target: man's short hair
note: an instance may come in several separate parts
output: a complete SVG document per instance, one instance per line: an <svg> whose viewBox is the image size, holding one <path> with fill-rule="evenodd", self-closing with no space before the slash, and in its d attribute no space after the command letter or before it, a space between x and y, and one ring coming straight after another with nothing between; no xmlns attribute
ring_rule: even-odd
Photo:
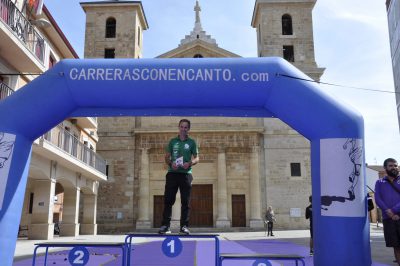
<svg viewBox="0 0 400 266"><path fill-rule="evenodd" d="M394 159L392 158L388 158L384 161L384 165L382 166L386 167L388 163L396 163L398 162Z"/></svg>
<svg viewBox="0 0 400 266"><path fill-rule="evenodd" d="M188 123L189 130L191 126L191 122L187 119L182 119L180 120L178 125L179 125L180 127L181 123L185 122Z"/></svg>

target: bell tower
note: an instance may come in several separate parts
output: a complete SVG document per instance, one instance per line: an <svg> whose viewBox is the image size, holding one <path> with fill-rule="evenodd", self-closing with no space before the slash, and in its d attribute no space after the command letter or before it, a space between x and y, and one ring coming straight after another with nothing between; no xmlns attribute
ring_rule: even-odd
<svg viewBox="0 0 400 266"><path fill-rule="evenodd" d="M142 49L143 31L148 29L148 25L141 2L137 1L99 1L97 2L84 2L80 3L86 14L85 46L84 53L84 58L142 58Z"/></svg>
<svg viewBox="0 0 400 266"><path fill-rule="evenodd" d="M275 56L282 57L301 70L315 80L319 81L325 69L317 66L315 59L312 20L312 10L317 0L256 0L252 21L252 27L256 28L257 32L258 57Z"/></svg>
<svg viewBox="0 0 400 266"><path fill-rule="evenodd" d="M98 233L113 232L128 232L134 229L133 221L138 215L133 206L137 205L136 194L133 193L135 183L133 182L135 174L134 170L135 160L133 155L135 147L135 138L134 131L136 117L131 117L97 117L98 127L97 134L99 138L97 145L97 152L108 162L108 183L100 183L97 207L98 227ZM84 58L127 58L134 59L142 57L143 39L143 31L149 29L141 1L122 1L112 0L110 1L82 2L81 6L86 14L86 22Z"/></svg>

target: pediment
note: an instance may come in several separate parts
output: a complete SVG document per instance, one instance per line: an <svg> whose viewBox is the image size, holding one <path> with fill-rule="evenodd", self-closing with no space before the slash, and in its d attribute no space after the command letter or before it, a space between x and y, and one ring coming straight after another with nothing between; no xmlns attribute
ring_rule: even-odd
<svg viewBox="0 0 400 266"><path fill-rule="evenodd" d="M214 45L201 40L195 40L195 41L182 45L181 45L176 48L156 57L159 58L192 58L196 55L201 55L206 58L214 58L237 57L241 57L241 56L221 48L217 45Z"/></svg>

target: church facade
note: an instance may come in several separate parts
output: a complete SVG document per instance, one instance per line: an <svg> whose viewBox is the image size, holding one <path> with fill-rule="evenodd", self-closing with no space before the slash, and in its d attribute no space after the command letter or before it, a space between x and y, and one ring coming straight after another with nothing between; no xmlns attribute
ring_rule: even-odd
<svg viewBox="0 0 400 266"><path fill-rule="evenodd" d="M190 134L198 143L200 163L193 168L194 181L192 190L190 227L215 228L226 230L264 227L264 217L267 206L273 206L277 219L276 228L293 229L307 228L308 223L304 218L304 210L308 203L308 197L311 193L310 142L277 118L251 118L189 117L192 123ZM134 230L149 230L160 227L163 204L163 195L167 166L164 161L165 147L169 139L177 135L179 117L117 117L98 119L98 141L97 150L108 162L108 181L100 183L98 197L98 233L128 232ZM251 26L257 30L258 56L280 56L292 63L315 80L319 80L324 70L315 64L312 24L312 10L317 0L286 1L256 0ZM149 28L141 1L109 1L80 3L86 14L85 58L141 58L143 31ZM181 40L179 46L158 56L158 58L226 58L241 56L221 48L202 27L200 1L194 1L195 20L193 30ZM173 208L172 227L179 227L180 197L178 192L176 202Z"/></svg>

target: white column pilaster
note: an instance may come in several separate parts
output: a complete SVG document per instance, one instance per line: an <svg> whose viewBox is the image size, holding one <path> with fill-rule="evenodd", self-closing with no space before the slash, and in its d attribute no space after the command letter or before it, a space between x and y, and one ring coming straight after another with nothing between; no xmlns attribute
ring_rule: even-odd
<svg viewBox="0 0 400 266"><path fill-rule="evenodd" d="M97 209L97 194L83 194L83 212L82 223L80 227L81 234L86 235L97 235L97 225L96 221Z"/></svg>
<svg viewBox="0 0 400 266"><path fill-rule="evenodd" d="M257 147L253 147L250 156L250 214L250 228L263 228L263 221L261 217L261 213L260 182L259 156L259 147L255 146Z"/></svg>
<svg viewBox="0 0 400 266"><path fill-rule="evenodd" d="M141 170L139 178L139 198L138 219L136 222L136 229L146 229L151 228L151 224L149 216L149 199L150 195L149 186L150 179L149 172L149 156L147 147L146 148L141 149Z"/></svg>
<svg viewBox="0 0 400 266"><path fill-rule="evenodd" d="M226 228L231 226L231 222L228 218L227 211L227 187L226 164L226 153L224 148L218 149L217 170L217 204L218 214L216 222L216 228Z"/></svg>
<svg viewBox="0 0 400 266"><path fill-rule="evenodd" d="M64 187L63 215L62 223L61 221L60 226L60 236L79 236L79 216L80 194L80 188L78 184L80 183L81 175L77 173L76 187Z"/></svg>
<svg viewBox="0 0 400 266"><path fill-rule="evenodd" d="M176 195L176 200L172 208L171 223L170 227L173 229L179 229L180 227L180 223L181 205L181 199L179 189Z"/></svg>
<svg viewBox="0 0 400 266"><path fill-rule="evenodd" d="M31 223L28 228L28 239L38 239L45 240L52 239L54 235L53 213L53 209L54 203L53 201L55 190L56 181L53 179L45 179L41 180L34 180L33 199L33 206L31 219Z"/></svg>

